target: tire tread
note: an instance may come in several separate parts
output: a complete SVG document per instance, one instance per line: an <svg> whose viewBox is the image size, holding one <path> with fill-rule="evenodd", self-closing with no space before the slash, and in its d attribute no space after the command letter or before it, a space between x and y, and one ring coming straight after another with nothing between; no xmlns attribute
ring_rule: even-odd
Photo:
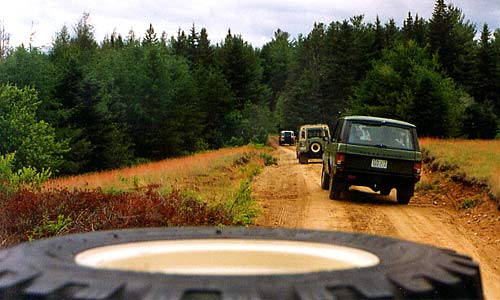
<svg viewBox="0 0 500 300"><path fill-rule="evenodd" d="M459 297L463 299L483 299L479 265L466 256L450 250L384 237L352 233L309 230L296 230L280 228L187 228L155 228L98 232L60 237L20 244L11 248L0 250L0 299L82 299L128 299L149 300L172 299L181 300L191 293L201 296L205 293L208 297L200 299L214 299L214 294L225 300L239 299L250 300L275 299L291 300L328 299L447 299ZM72 257L81 251L95 247L128 242L173 239L196 239L200 238L222 238L273 239L327 243L356 248L371 252L379 257L380 263L372 267L293 275L217 276L186 276L92 269L76 265Z"/></svg>

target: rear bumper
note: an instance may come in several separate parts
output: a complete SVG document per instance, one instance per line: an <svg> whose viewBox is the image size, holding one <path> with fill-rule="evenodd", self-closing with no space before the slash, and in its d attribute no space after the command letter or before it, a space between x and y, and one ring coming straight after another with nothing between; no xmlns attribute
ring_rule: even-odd
<svg viewBox="0 0 500 300"><path fill-rule="evenodd" d="M318 151L320 152L315 153L311 151L308 151L307 154L309 158L316 158L321 159L323 156L323 151Z"/></svg>
<svg viewBox="0 0 500 300"><path fill-rule="evenodd" d="M340 182L349 186L354 185L371 187L374 191L378 191L382 189L389 189L396 188L404 186L413 185L420 180L412 175L400 174L394 174L372 171L365 171L345 169L341 171L337 170L335 176L335 180L340 183Z"/></svg>

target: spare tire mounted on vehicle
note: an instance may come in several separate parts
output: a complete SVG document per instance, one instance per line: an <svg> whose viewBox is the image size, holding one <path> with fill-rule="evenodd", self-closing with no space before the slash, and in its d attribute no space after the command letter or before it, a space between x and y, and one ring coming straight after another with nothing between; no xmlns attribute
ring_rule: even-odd
<svg viewBox="0 0 500 300"><path fill-rule="evenodd" d="M385 237L340 232L260 228L151 228L127 230L106 231L64 236L27 243L0 250L0 299L24 299L28 297L58 299L323 299L406 299L441 299L446 298L483 299L479 266L469 258L452 251Z"/></svg>
<svg viewBox="0 0 500 300"><path fill-rule="evenodd" d="M321 144L317 142L315 142L311 144L310 149L313 153L319 153L321 150Z"/></svg>

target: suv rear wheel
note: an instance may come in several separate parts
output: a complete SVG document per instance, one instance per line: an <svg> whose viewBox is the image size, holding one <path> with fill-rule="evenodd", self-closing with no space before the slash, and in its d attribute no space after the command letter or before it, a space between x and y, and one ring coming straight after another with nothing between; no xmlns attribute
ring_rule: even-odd
<svg viewBox="0 0 500 300"><path fill-rule="evenodd" d="M299 163L302 164L307 164L308 162L308 158L306 153L300 153L298 159L299 159Z"/></svg>
<svg viewBox="0 0 500 300"><path fill-rule="evenodd" d="M408 185L410 186L404 186L397 188L397 202L400 204L407 204L409 203L412 196L413 196L414 190L414 186L412 185Z"/></svg>
<svg viewBox="0 0 500 300"><path fill-rule="evenodd" d="M343 193L345 189L344 184L341 183L336 180L330 173L329 178L329 198L332 200L340 200L342 197L342 193Z"/></svg>

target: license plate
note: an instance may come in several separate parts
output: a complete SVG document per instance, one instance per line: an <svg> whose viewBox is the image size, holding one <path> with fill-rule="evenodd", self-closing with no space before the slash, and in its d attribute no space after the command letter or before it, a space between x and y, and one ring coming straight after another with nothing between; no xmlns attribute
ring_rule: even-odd
<svg viewBox="0 0 500 300"><path fill-rule="evenodd" d="M372 158L371 167L375 168L384 169L388 168L387 167L387 160L373 159Z"/></svg>

